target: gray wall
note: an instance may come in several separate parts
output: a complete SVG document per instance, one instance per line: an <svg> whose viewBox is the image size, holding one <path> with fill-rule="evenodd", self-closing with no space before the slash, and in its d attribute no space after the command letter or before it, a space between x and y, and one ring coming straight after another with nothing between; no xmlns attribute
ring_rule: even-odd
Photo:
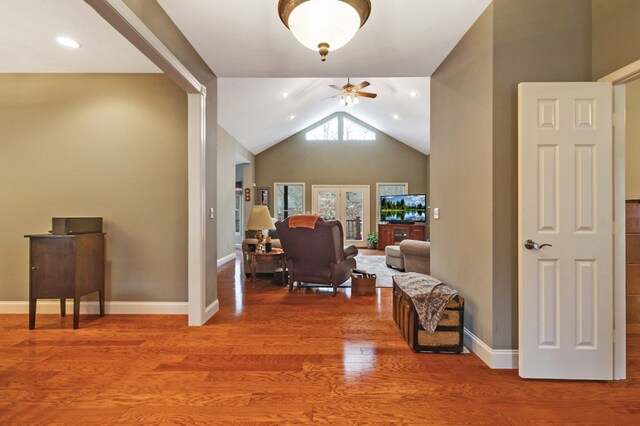
<svg viewBox="0 0 640 426"><path fill-rule="evenodd" d="M218 227L217 231L218 239L217 252L220 259L235 252L235 244L241 242L240 236L236 237L235 232L235 183L237 179L239 169L241 180L244 179L244 165L236 165L236 159L240 157L253 161L253 155L238 141L223 128L218 125L218 144L217 173L218 191L217 200L218 206L217 221ZM243 217L247 220L248 214L246 208ZM252 176L252 172L248 171L247 175ZM251 203L248 204L250 210Z"/></svg>
<svg viewBox="0 0 640 426"><path fill-rule="evenodd" d="M211 207L217 212L217 171L216 147L217 139L217 78L205 62L162 8L155 0L124 0L125 3L154 34L206 88L206 117L205 179L205 215L209 217L208 211ZM209 305L217 299L217 225L215 220L207 219L205 226L205 294L206 304Z"/></svg>
<svg viewBox="0 0 640 426"><path fill-rule="evenodd" d="M460 289L468 304L469 315L465 317L470 330L494 349L517 348L517 133L517 83L527 81L589 81L591 76L591 2L587 0L495 0L484 13L432 77L432 181L433 207L443 206L442 221L432 221L432 272ZM453 192L450 180L464 179L458 176L467 176L468 187ZM450 125L451 117L461 117L473 131ZM489 235L467 229L463 223L473 221ZM457 147L461 160L456 161L450 154L452 144ZM466 205L462 204L463 194L469 197L482 196L481 204L471 197ZM467 150L474 152L477 160L462 153ZM485 251L488 257L478 261ZM456 211L448 212L452 205Z"/></svg>
<svg viewBox="0 0 640 426"><path fill-rule="evenodd" d="M306 182L306 210L311 212L311 185L370 185L371 214L370 221L372 231L377 227L376 201L376 182L408 182L410 193L428 193L429 160L427 156L360 121L351 116L347 116L353 121L377 132L377 139L373 141L306 141L305 132L318 124L315 124L255 156L256 187L269 187L272 195L269 209L273 216L273 182ZM335 113L321 122L334 116L341 113Z"/></svg>
<svg viewBox="0 0 640 426"><path fill-rule="evenodd" d="M107 235L107 301L187 301L187 99L185 93L162 74L0 74L0 224L0 300L28 300L28 243L23 234L45 233L51 228L51 216L103 216Z"/></svg>
<svg viewBox="0 0 640 426"><path fill-rule="evenodd" d="M640 59L640 0L592 0L593 24L592 39L593 37L592 77L596 80Z"/></svg>
<svg viewBox="0 0 640 426"><path fill-rule="evenodd" d="M454 286L465 298L465 326L488 345L492 345L493 242L492 175L493 17L493 6L490 5L471 28L431 78L431 213L435 207L440 208L440 219L434 221L431 215L431 275Z"/></svg>
<svg viewBox="0 0 640 426"><path fill-rule="evenodd" d="M235 175L236 141L229 133L225 131L222 127L218 126L217 180L218 189L217 196L217 257L220 259L234 252L235 248L235 229L234 225L235 217Z"/></svg>
<svg viewBox="0 0 640 426"><path fill-rule="evenodd" d="M520 82L587 81L591 80L591 0L494 0L493 149L493 217L494 325L493 349L514 348L517 344L517 274L518 270L517 177L517 153L518 135L517 86Z"/></svg>

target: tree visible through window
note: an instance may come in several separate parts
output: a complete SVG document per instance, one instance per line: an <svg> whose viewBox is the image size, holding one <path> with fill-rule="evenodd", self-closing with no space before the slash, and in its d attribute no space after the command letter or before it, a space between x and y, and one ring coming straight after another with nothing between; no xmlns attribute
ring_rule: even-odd
<svg viewBox="0 0 640 426"><path fill-rule="evenodd" d="M306 140L338 140L338 118L336 117L318 126L311 130L306 133Z"/></svg>
<svg viewBox="0 0 640 426"><path fill-rule="evenodd" d="M376 133L346 118L343 118L343 140L376 140Z"/></svg>

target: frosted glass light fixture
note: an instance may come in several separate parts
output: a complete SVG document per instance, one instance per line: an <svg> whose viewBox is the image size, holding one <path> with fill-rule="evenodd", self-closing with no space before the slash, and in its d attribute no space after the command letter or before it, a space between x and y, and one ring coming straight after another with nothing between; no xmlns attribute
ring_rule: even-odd
<svg viewBox="0 0 640 426"><path fill-rule="evenodd" d="M279 0L278 11L282 21L290 30L296 39L303 45L312 50L318 50L321 56L321 60L324 62L329 51L336 50L348 43L367 20L371 10L370 0Z"/></svg>

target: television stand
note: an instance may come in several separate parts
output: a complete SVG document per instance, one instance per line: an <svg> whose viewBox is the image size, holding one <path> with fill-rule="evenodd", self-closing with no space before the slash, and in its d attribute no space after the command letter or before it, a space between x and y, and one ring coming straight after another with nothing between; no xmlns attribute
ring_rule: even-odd
<svg viewBox="0 0 640 426"><path fill-rule="evenodd" d="M379 224L378 229L379 240L378 245L378 249L383 249L389 245L398 245L403 239L419 240L426 241L427 229L425 225L418 224L412 224L404 222L400 223L391 223Z"/></svg>

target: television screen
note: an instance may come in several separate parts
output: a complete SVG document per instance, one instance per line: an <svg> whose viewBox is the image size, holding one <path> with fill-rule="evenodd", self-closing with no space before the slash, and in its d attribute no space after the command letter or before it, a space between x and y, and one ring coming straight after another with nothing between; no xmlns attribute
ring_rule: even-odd
<svg viewBox="0 0 640 426"><path fill-rule="evenodd" d="M381 206L381 221L396 222L426 222L426 213L427 207L425 194L410 194L408 195L395 195L381 196L380 204Z"/></svg>

